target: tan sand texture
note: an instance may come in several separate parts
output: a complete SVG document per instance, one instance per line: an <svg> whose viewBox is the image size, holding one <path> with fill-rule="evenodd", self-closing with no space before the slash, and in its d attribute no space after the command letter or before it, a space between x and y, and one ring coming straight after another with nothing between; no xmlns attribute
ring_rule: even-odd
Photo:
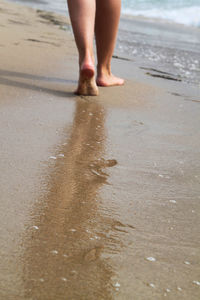
<svg viewBox="0 0 200 300"><path fill-rule="evenodd" d="M126 78L125 87L101 88L99 97L78 97L73 94L77 80L77 53L67 18L0 1L0 60L0 159L0 233L0 299L17 300L69 300L118 299L122 300L179 299L200 300L200 247L199 230L200 193L199 150L200 143L199 120L199 89L179 82L171 82L146 76L144 70L140 70L131 62L119 59L113 59L113 71Z"/></svg>

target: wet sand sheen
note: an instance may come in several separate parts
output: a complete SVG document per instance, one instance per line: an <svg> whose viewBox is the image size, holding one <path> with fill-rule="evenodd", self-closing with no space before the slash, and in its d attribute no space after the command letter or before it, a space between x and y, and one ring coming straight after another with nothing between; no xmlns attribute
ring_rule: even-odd
<svg viewBox="0 0 200 300"><path fill-rule="evenodd" d="M94 99L73 96L76 79L76 54L70 33L56 26L52 16L41 17L32 10L21 8L19 13L18 6L8 5L1 1L1 15L5 26L0 53L3 59L0 74L1 97L0 106L1 167L1 235L0 244L1 248L0 297L4 299L99 299L199 299L199 196L199 138L198 89L175 82L165 82L147 76L131 62L115 59L113 67L115 72L128 80L123 88L100 89L100 95ZM29 21L28 25L16 24L22 16ZM15 23L8 21L14 17ZM63 16L59 22L63 25Z"/></svg>
<svg viewBox="0 0 200 300"><path fill-rule="evenodd" d="M106 218L98 212L99 200L98 191L101 186L106 183L108 174L101 169L108 166L109 162L103 161L104 124L104 110L102 106L94 102L88 102L77 98L76 110L71 135L66 144L60 149L60 153L55 163L54 172L51 171L51 178L49 182L49 192L45 198L41 200L41 206L36 206L32 214L40 217L38 218L33 218L37 227L31 229L30 235L31 239L25 239L26 250L23 257L24 263L24 280L27 292L25 297L32 297L38 299L55 299L59 292L59 297L64 299L65 295L71 299L91 299L112 298L112 287L111 278L113 274L112 266L101 257L101 253L108 242L105 230L113 220L106 220ZM111 165L116 163L110 160Z"/></svg>

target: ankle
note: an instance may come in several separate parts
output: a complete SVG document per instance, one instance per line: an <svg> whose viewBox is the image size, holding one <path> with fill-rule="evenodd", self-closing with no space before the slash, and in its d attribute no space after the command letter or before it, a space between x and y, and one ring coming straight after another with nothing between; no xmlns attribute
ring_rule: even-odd
<svg viewBox="0 0 200 300"><path fill-rule="evenodd" d="M110 76L111 74L111 68L110 64L106 64L108 65L97 65L97 72L98 76L102 76L105 75Z"/></svg>
<svg viewBox="0 0 200 300"><path fill-rule="evenodd" d="M94 57L93 51L92 51L88 49L89 50L82 51L84 52L79 53L79 65L81 69L82 64L85 64L83 63L94 65L95 60Z"/></svg>

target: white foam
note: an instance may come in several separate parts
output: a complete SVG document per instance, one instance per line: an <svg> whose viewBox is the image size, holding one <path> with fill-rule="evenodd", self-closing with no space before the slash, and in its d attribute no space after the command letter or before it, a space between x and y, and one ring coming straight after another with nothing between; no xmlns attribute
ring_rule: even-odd
<svg viewBox="0 0 200 300"><path fill-rule="evenodd" d="M189 26L193 26L198 27L200 26L200 6L194 6L192 7L186 7L168 10L163 8L154 8L146 10L142 10L126 9L122 10L123 13L129 15L137 16L141 16L149 18L153 18L162 19L177 23L182 24Z"/></svg>

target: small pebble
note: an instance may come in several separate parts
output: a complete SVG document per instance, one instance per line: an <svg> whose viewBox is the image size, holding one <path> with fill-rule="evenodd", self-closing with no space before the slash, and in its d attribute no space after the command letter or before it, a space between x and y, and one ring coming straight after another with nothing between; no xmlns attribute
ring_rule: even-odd
<svg viewBox="0 0 200 300"><path fill-rule="evenodd" d="M170 203L174 203L175 205L176 201L177 200L169 200Z"/></svg>
<svg viewBox="0 0 200 300"><path fill-rule="evenodd" d="M155 285L152 283L150 283L149 286L153 288L155 288Z"/></svg>
<svg viewBox="0 0 200 300"><path fill-rule="evenodd" d="M67 278L63 277L61 277L61 280L65 282L67 281Z"/></svg>
<svg viewBox="0 0 200 300"><path fill-rule="evenodd" d="M118 282L117 282L113 285L118 288L120 287L120 283Z"/></svg>
<svg viewBox="0 0 200 300"><path fill-rule="evenodd" d="M170 289L166 289L167 294L168 293L172 291Z"/></svg>
<svg viewBox="0 0 200 300"><path fill-rule="evenodd" d="M199 286L200 286L200 282L198 281L193 281L193 283Z"/></svg>
<svg viewBox="0 0 200 300"><path fill-rule="evenodd" d="M76 229L70 229L71 232L76 232Z"/></svg>
<svg viewBox="0 0 200 300"><path fill-rule="evenodd" d="M182 288L181 287L177 287L178 292L179 291L182 291Z"/></svg>
<svg viewBox="0 0 200 300"><path fill-rule="evenodd" d="M44 282L44 279L42 278L38 279L41 281L39 282Z"/></svg>
<svg viewBox="0 0 200 300"><path fill-rule="evenodd" d="M51 253L54 254L58 254L58 251L56 250L52 250Z"/></svg>
<svg viewBox="0 0 200 300"><path fill-rule="evenodd" d="M48 158L56 160L57 158L55 156L51 156Z"/></svg>
<svg viewBox="0 0 200 300"><path fill-rule="evenodd" d="M34 229L38 230L40 228L37 226L33 226Z"/></svg>
<svg viewBox="0 0 200 300"><path fill-rule="evenodd" d="M64 157L64 154L59 154L58 157Z"/></svg>
<svg viewBox="0 0 200 300"><path fill-rule="evenodd" d="M190 262L187 261L183 262L187 265L190 265Z"/></svg>
<svg viewBox="0 0 200 300"><path fill-rule="evenodd" d="M147 257L146 259L149 261L154 262L157 260L153 257Z"/></svg>

